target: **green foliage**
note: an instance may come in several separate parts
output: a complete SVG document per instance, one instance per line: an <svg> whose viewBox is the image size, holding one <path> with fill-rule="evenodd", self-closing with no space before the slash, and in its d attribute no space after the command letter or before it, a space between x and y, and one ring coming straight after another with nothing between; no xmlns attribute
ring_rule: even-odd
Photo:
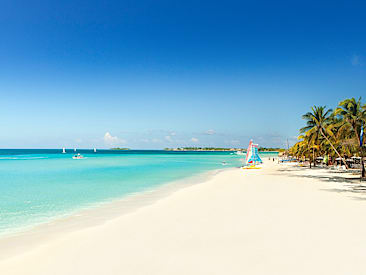
<svg viewBox="0 0 366 275"><path fill-rule="evenodd" d="M266 147L259 147L258 150L260 152L284 152L285 150L285 149L277 147L278 148Z"/></svg>
<svg viewBox="0 0 366 275"><path fill-rule="evenodd" d="M366 138L363 139L361 145L361 131L366 132L366 104L362 104L361 99L350 98L352 99L346 99L340 102L334 112L324 106L313 106L310 111L302 116L306 121L306 125L300 129L299 142L290 148L289 153L301 159L309 159L315 163L316 157L326 155L333 159L338 157L344 159L354 156L365 156L364 147ZM364 166L361 164L362 176L365 176Z"/></svg>

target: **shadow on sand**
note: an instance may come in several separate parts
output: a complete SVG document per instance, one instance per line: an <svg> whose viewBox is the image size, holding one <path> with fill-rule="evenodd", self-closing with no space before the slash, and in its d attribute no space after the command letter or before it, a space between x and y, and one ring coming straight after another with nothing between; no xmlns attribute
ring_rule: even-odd
<svg viewBox="0 0 366 275"><path fill-rule="evenodd" d="M323 182L332 183L332 182L342 184L337 188L324 188L319 190L330 192L343 193L362 195L363 197L357 196L352 196L352 199L366 201L366 181L363 179L361 180L359 171L343 171L333 170L329 168L321 167L312 167L311 169L308 167L292 166L290 167L284 167L278 170L280 174L285 175L289 177L300 178L305 178L318 180ZM316 170L321 171L327 173L323 175L296 174L292 172L301 172L314 171Z"/></svg>

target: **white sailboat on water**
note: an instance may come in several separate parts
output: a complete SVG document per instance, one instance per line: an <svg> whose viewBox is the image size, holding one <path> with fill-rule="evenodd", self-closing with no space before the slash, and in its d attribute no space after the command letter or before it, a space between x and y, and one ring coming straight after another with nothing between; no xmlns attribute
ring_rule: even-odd
<svg viewBox="0 0 366 275"><path fill-rule="evenodd" d="M95 149L97 148L94 148L94 152L95 154L97 150Z"/></svg>
<svg viewBox="0 0 366 275"><path fill-rule="evenodd" d="M66 150L64 146L62 149L62 153L65 154L66 152Z"/></svg>

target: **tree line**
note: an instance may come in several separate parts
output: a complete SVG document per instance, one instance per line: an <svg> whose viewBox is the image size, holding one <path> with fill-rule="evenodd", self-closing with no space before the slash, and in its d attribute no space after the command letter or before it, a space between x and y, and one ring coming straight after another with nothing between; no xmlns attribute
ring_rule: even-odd
<svg viewBox="0 0 366 275"><path fill-rule="evenodd" d="M299 141L289 149L289 154L299 159L305 160L309 160L310 168L312 163L316 166L316 158L320 156L327 156L330 163L334 163L335 159L340 159L348 170L346 159L354 156L361 157L361 176L365 178L364 156L365 158L365 140L364 135L366 120L366 104L361 103L361 97L357 100L353 98L342 100L334 110L329 109L325 106L313 106L310 111L301 117L306 121L306 125L300 129Z"/></svg>

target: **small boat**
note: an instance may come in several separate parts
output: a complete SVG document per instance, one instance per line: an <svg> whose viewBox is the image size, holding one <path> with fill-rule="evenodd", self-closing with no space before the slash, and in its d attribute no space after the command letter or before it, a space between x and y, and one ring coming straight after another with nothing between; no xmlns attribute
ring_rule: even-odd
<svg viewBox="0 0 366 275"><path fill-rule="evenodd" d="M62 153L65 154L66 152L66 151L64 147L63 146Z"/></svg>
<svg viewBox="0 0 366 275"><path fill-rule="evenodd" d="M73 156L72 158L75 159L83 159L84 158L79 152L78 154Z"/></svg>
<svg viewBox="0 0 366 275"><path fill-rule="evenodd" d="M251 139L247 150L246 158L245 162L247 166L250 165L262 164L263 163L259 155L258 150L258 144L253 144L253 142Z"/></svg>
<svg viewBox="0 0 366 275"><path fill-rule="evenodd" d="M95 149L97 148L94 148L94 152L95 154L97 150Z"/></svg>
<svg viewBox="0 0 366 275"><path fill-rule="evenodd" d="M237 155L243 155L245 154L241 151L238 151L234 153Z"/></svg>
<svg viewBox="0 0 366 275"><path fill-rule="evenodd" d="M246 154L245 166L241 168L246 169L260 169L261 167L256 166L263 163L259 155L258 150L258 144L253 144L253 142L251 139Z"/></svg>
<svg viewBox="0 0 366 275"><path fill-rule="evenodd" d="M243 169L261 169L261 167L254 165L249 165L251 166L245 166L241 168Z"/></svg>

